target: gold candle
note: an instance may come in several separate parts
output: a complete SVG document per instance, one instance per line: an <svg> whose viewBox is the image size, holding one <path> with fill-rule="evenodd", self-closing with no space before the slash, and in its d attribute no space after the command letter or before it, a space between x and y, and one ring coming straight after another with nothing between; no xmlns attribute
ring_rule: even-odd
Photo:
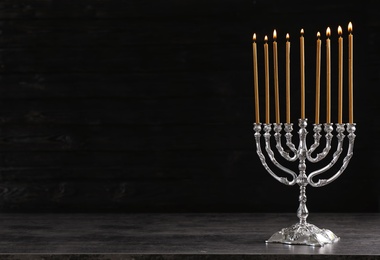
<svg viewBox="0 0 380 260"><path fill-rule="evenodd" d="M276 40L277 36L276 30L274 30L273 33L273 54L274 74L274 83L275 103L275 111L276 123L279 124L280 124L280 117L279 98L279 92L278 73L278 61L277 48L277 44Z"/></svg>
<svg viewBox="0 0 380 260"><path fill-rule="evenodd" d="M300 72L301 90L301 119L305 119L305 67L304 48L304 38L303 33L304 35L304 31L302 28L300 34Z"/></svg>
<svg viewBox="0 0 380 260"><path fill-rule="evenodd" d="M354 121L353 120L353 35L352 33L353 29L351 21L348 26L349 37L348 38L348 62L349 60L348 73L349 77L348 81L349 93L348 91L349 97L349 122L351 125Z"/></svg>
<svg viewBox="0 0 380 260"><path fill-rule="evenodd" d="M258 74L257 55L257 48L256 39L256 35L254 32L253 37L253 41L252 45L253 49L253 64L254 82L254 88L255 106L255 115L256 123L260 123L259 104L259 100L258 81Z"/></svg>
<svg viewBox="0 0 380 260"><path fill-rule="evenodd" d="M264 46L264 59L265 77L265 96L266 104L265 102L266 108L266 124L269 124L270 122L270 102L269 93L270 95L269 88L269 62L268 43L268 38L269 37L265 36L264 41L265 41Z"/></svg>
<svg viewBox="0 0 380 260"><path fill-rule="evenodd" d="M342 125L342 112L343 104L342 106L343 100L343 52L343 45L342 30L341 26L338 26L338 36L339 34L338 43L338 123Z"/></svg>
<svg viewBox="0 0 380 260"><path fill-rule="evenodd" d="M289 33L287 33L286 36L286 123L290 124L290 46Z"/></svg>
<svg viewBox="0 0 380 260"><path fill-rule="evenodd" d="M320 86L321 66L321 47L320 32L318 32L317 35L316 57L316 90L315 109L315 124L319 124L320 110Z"/></svg>
<svg viewBox="0 0 380 260"><path fill-rule="evenodd" d="M326 37L327 35L326 44L326 123L331 123L331 54L330 47L331 47L329 38L331 35L331 31L329 27L328 27L326 31Z"/></svg>

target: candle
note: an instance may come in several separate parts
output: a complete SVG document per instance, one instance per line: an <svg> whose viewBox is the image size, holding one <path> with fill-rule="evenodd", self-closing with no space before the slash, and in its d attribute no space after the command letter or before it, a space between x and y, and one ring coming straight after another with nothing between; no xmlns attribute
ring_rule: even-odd
<svg viewBox="0 0 380 260"><path fill-rule="evenodd" d="M305 119L305 67L304 48L304 38L303 33L304 35L304 31L302 28L300 34L300 65L301 91L301 119Z"/></svg>
<svg viewBox="0 0 380 260"><path fill-rule="evenodd" d="M253 37L253 41L252 45L253 49L253 63L254 81L254 88L255 106L255 115L256 123L260 123L259 104L259 100L258 81L258 74L257 55L257 48L256 39L256 35L254 32Z"/></svg>
<svg viewBox="0 0 380 260"><path fill-rule="evenodd" d="M352 124L353 122L353 36L352 31L353 29L351 21L348 26L348 30L349 34L348 40L348 59L349 63L348 72L349 77L348 81L349 93L349 123Z"/></svg>
<svg viewBox="0 0 380 260"><path fill-rule="evenodd" d="M280 124L280 117L279 98L279 93L278 74L278 61L277 48L277 44L276 40L277 36L276 30L274 30L273 33L273 54L274 74L274 83L275 103L275 109L276 123L279 124Z"/></svg>
<svg viewBox="0 0 380 260"><path fill-rule="evenodd" d="M289 33L287 33L286 36L286 123L290 124L290 46Z"/></svg>
<svg viewBox="0 0 380 260"><path fill-rule="evenodd" d="M338 123L341 124L342 124L342 108L343 108L342 104L343 100L342 101L343 95L343 46L342 29L340 25L338 28L338 36L339 34L338 43Z"/></svg>
<svg viewBox="0 0 380 260"><path fill-rule="evenodd" d="M316 57L316 90L315 109L315 124L319 124L320 108L320 86L321 66L321 47L320 32L318 32L317 35Z"/></svg>
<svg viewBox="0 0 380 260"><path fill-rule="evenodd" d="M331 123L331 62L330 57L331 59L330 44L330 40L329 38L331 34L331 31L329 27L328 27L326 31L326 37L327 35L326 44L326 123Z"/></svg>
<svg viewBox="0 0 380 260"><path fill-rule="evenodd" d="M269 62L268 43L268 38L269 37L265 36L264 41L265 41L264 46L264 60L265 78L265 96L266 104L265 102L266 108L266 124L269 124L270 122L270 106L269 101L270 103L269 92Z"/></svg>

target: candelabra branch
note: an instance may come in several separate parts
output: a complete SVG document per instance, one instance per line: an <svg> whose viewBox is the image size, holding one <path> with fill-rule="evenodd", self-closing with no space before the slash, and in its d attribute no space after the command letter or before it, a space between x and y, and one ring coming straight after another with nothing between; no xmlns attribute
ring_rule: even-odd
<svg viewBox="0 0 380 260"><path fill-rule="evenodd" d="M308 182L311 186L316 187L321 187L326 185L332 182L338 178L344 171L348 165L353 155L354 142L356 135L355 136L356 127L354 123L352 124L347 124L347 128L349 143L347 154L344 159L341 167L333 176L328 179L321 179L316 182L313 181L312 178L331 168L334 163L338 160L339 156L342 152L343 148L342 147L344 136L343 131L344 133L344 124L337 124L338 137L337 137L339 141L337 151L336 153L340 152L338 156L334 156L333 160L330 164L323 168L319 170L312 172L308 177Z"/></svg>
<svg viewBox="0 0 380 260"><path fill-rule="evenodd" d="M331 143L333 136L331 133L333 131L333 127L331 123L325 123L324 126L325 135L326 143L325 147L322 152L317 154L316 157L312 157L312 154L315 150L320 144L321 135L320 133L322 129L321 128L321 124L314 124L314 129L313 127L314 135L314 143L307 152L306 155L309 162L315 163L320 161L325 158L328 154L331 148Z"/></svg>
<svg viewBox="0 0 380 260"><path fill-rule="evenodd" d="M291 131L293 130L292 128L292 124L289 124L285 123L285 129L286 133L285 136L286 140L286 144L293 153L294 155L292 156L287 152L283 149L281 142L281 136L282 124L273 123L274 127L275 134L274 134L276 142L276 147L281 156L287 160L292 162L298 159L298 155L297 150L292 142L292 136Z"/></svg>
<svg viewBox="0 0 380 260"><path fill-rule="evenodd" d="M292 136L294 136L290 133L293 131L293 124L291 123L285 123L285 129L286 135L285 133L286 140L286 144L291 151L295 154L297 160L298 156L298 151L296 147L295 146L292 141Z"/></svg>
<svg viewBox="0 0 380 260"><path fill-rule="evenodd" d="M314 152L317 147L319 147L320 143L321 136L320 132L322 131L321 124L314 124L313 130L314 132L314 136L313 134L314 139L314 143L310 148L308 152L308 154Z"/></svg>
<svg viewBox="0 0 380 260"><path fill-rule="evenodd" d="M280 169L290 174L293 178L290 182L286 177L280 177L273 172L267 164L266 161L265 157L262 152L261 147L260 139L261 137L261 124L255 123L254 122L254 127L255 135L254 133L256 144L256 150L259 158L262 164L269 174L278 181L286 185L290 186L295 184L297 176L296 173L283 166L276 161L274 157L274 154L270 147L270 137L271 125L269 124L264 124L264 129L265 133L264 136L266 144L266 150L270 158L274 165L278 167Z"/></svg>

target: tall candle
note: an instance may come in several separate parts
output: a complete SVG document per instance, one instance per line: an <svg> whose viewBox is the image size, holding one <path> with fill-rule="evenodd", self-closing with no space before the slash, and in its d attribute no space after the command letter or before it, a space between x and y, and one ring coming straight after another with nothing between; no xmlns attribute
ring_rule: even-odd
<svg viewBox="0 0 380 260"><path fill-rule="evenodd" d="M279 124L280 124L280 117L279 98L279 92L278 73L278 61L277 48L277 44L276 40L277 36L276 30L274 30L273 35L273 54L274 74L274 83L275 103L275 111L276 123Z"/></svg>
<svg viewBox="0 0 380 260"><path fill-rule="evenodd" d="M321 67L321 47L320 32L318 32L317 35L316 57L316 90L315 109L315 124L319 124L320 110L320 87Z"/></svg>
<svg viewBox="0 0 380 260"><path fill-rule="evenodd" d="M300 75L301 89L300 94L301 92L301 119L305 119L305 67L304 48L304 31L302 28L300 34Z"/></svg>
<svg viewBox="0 0 380 260"><path fill-rule="evenodd" d="M286 123L290 124L290 46L289 33L287 33L286 36Z"/></svg>
<svg viewBox="0 0 380 260"><path fill-rule="evenodd" d="M260 123L259 103L259 99L258 82L258 74L257 55L257 48L256 39L256 35L254 32L253 37L253 41L252 45L253 49L253 63L254 81L254 89L255 107L255 115L256 123Z"/></svg>
<svg viewBox="0 0 380 260"><path fill-rule="evenodd" d="M349 93L348 91L349 97L349 123L353 124L351 123L355 122L353 120L353 35L352 33L353 29L351 21L348 26L348 30L349 34L348 39L348 62L349 60L348 73L349 77L348 81Z"/></svg>
<svg viewBox="0 0 380 260"><path fill-rule="evenodd" d="M269 124L270 122L270 102L269 93L270 95L269 88L269 62L268 43L268 38L269 37L265 36L264 41L265 41L264 46L264 60L265 78L265 96L266 104L265 102L266 108L266 124Z"/></svg>
<svg viewBox="0 0 380 260"><path fill-rule="evenodd" d="M338 36L339 34L338 43L338 123L342 125L342 121L343 95L343 46L342 29L340 25L338 28Z"/></svg>
<svg viewBox="0 0 380 260"><path fill-rule="evenodd" d="M331 31L329 27L328 27L326 31L326 37L327 35L326 44L326 123L331 123L331 56L330 47L331 47L329 38L331 35Z"/></svg>

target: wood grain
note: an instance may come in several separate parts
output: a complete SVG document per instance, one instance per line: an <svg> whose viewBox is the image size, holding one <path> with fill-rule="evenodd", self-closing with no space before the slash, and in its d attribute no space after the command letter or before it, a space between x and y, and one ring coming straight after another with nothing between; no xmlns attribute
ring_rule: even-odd
<svg viewBox="0 0 380 260"><path fill-rule="evenodd" d="M360 259L377 259L380 252L380 240L378 234L380 230L379 214L361 214L357 213L343 214L313 214L312 223L320 227L328 228L341 237L340 241L333 245L322 247L300 246L289 247L279 244L267 244L263 241L280 228L288 226L295 222L296 216L288 213L274 214L238 214L224 213L194 214L182 214L2 214L0 219L2 224L2 233L0 247L1 258L7 260L18 259L22 260L37 259L107 259L111 260L128 259L146 260L150 259L211 260L220 259L224 260L255 259L267 260L272 259L286 260L319 259L345 259L349 260ZM359 237L368 238L359 241L361 246L357 246Z"/></svg>

